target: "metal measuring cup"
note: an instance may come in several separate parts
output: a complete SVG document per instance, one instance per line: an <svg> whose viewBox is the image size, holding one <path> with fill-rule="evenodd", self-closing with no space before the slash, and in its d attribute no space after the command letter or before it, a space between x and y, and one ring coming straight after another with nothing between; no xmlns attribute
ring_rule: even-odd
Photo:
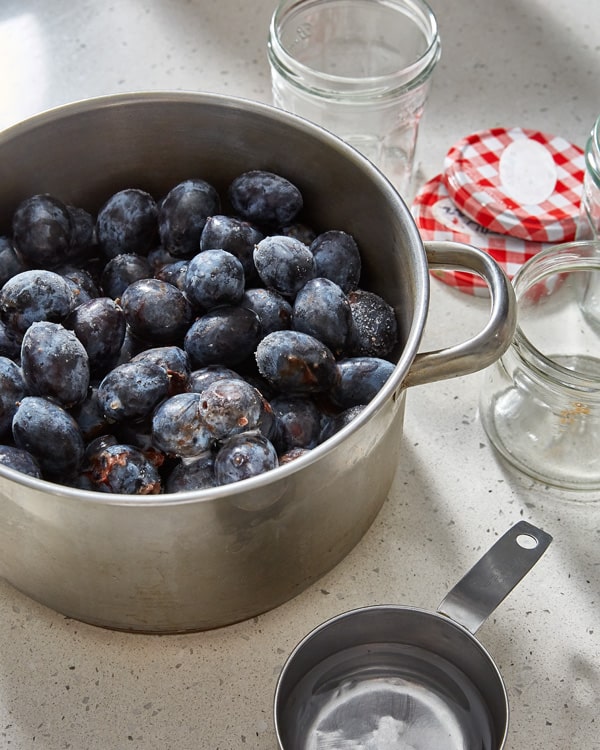
<svg viewBox="0 0 600 750"><path fill-rule="evenodd" d="M451 590L435 612L406 606L369 606L340 614L317 627L298 644L284 665L276 687L274 705L275 727L280 750L429 750L436 748L447 750L502 750L508 730L509 706L505 686L495 662L473 634L540 558L553 537L523 520L509 529Z"/></svg>

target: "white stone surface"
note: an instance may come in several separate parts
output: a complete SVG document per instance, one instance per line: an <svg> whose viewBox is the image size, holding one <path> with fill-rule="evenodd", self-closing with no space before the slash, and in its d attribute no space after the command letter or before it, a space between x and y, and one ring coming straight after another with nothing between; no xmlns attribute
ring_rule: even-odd
<svg viewBox="0 0 600 750"><path fill-rule="evenodd" d="M477 397L481 374L413 388L408 394L403 456L390 497L366 537L342 563L306 592L276 610L246 622L210 632L177 636L143 636L106 631L71 620L40 606L0 581L0 747L12 750L273 750L276 746L272 717L273 690L286 656L304 634L330 616L356 606L387 602L435 608L446 592L508 526L524 517L555 536L549 552L480 630L478 636L496 660L506 682L512 713L506 750L599 750L598 702L600 695L600 504L584 506L562 500L544 487L524 483L496 460L477 417ZM4 0L0 6L0 128L44 109L88 96L141 89L196 89L270 101L270 85L265 45L272 0L242 3L232 0L79 0ZM443 51L420 132L417 185L438 173L448 147L471 131L498 125L517 125L558 133L582 146L600 109L600 16L591 0L430 0L439 18ZM486 318L486 300L469 298L434 280L430 316L422 349L454 344L482 326Z"/></svg>

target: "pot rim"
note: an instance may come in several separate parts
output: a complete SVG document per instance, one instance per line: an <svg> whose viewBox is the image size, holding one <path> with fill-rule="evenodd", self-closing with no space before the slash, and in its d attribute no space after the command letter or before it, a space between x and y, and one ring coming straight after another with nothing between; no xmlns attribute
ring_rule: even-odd
<svg viewBox="0 0 600 750"><path fill-rule="evenodd" d="M101 109L153 104L175 104L208 105L225 109L243 109L265 118L279 120L287 127L302 131L309 138L319 140L327 147L340 152L362 170L403 217L414 259L420 261L415 267L415 308L410 328L394 370L382 388L359 415L337 433L304 455L260 475L229 484L213 488L155 495L131 495L116 493L104 493L72 487L30 476L0 464L0 479L5 479L34 490L71 500L105 506L141 506L146 508L167 507L220 500L256 490L287 478L317 462L335 449L384 407L388 400L400 398L404 379L417 352L424 330L429 304L430 283L426 253L415 222L405 202L387 177L373 164L357 150L329 131L299 116L252 99L215 93L189 91L148 90L109 94L78 100L47 109L0 131L0 147L23 135L52 123Z"/></svg>

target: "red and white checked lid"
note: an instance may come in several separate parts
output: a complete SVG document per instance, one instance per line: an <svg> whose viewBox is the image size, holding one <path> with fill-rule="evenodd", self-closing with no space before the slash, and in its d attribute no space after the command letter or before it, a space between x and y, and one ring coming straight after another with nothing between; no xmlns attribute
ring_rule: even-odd
<svg viewBox="0 0 600 750"><path fill-rule="evenodd" d="M493 231L532 241L554 243L569 241L575 237L585 167L583 150L561 137L516 127L508 129L501 127L474 133L462 139L449 150L444 161L444 179L450 197L464 213L479 224Z"/></svg>
<svg viewBox="0 0 600 750"><path fill-rule="evenodd" d="M523 263L549 244L527 241L504 234L495 233L475 222L460 211L448 194L442 175L438 175L426 183L416 195L411 208L413 216L423 240L456 241L473 245L488 253L503 269L511 279ZM487 284L476 274L467 272L434 270L431 274L463 292L479 296L488 296Z"/></svg>

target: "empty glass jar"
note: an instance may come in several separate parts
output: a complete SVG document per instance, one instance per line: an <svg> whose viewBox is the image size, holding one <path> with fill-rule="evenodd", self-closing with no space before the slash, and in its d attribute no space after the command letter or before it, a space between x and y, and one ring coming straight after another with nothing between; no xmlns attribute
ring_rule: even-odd
<svg viewBox="0 0 600 750"><path fill-rule="evenodd" d="M513 279L517 302L517 329L512 344L500 360L486 371L480 399L480 416L485 430L495 448L510 464L534 479L561 489L579 491L581 500L600 500L600 335L593 317L584 303L586 290L600 288L600 241L584 241L557 245L539 253L523 265Z"/></svg>

